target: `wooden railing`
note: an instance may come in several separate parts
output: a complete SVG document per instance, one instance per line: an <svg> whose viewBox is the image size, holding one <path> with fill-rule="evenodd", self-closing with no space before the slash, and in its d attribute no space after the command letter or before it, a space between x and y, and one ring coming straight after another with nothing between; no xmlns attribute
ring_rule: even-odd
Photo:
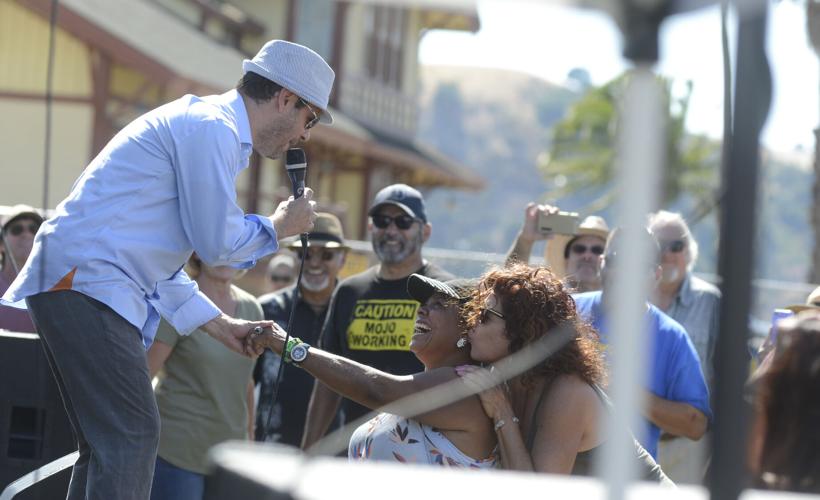
<svg viewBox="0 0 820 500"><path fill-rule="evenodd" d="M345 75L341 82L339 106L342 111L366 125L381 129L400 136L410 138L414 137L416 131L418 119L418 105L416 99L382 83L365 76L355 75Z"/></svg>

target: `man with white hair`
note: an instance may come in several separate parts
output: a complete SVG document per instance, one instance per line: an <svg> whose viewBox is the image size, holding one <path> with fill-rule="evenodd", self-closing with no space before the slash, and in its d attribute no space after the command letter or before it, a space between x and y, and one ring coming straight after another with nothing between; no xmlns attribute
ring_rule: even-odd
<svg viewBox="0 0 820 500"><path fill-rule="evenodd" d="M716 287L692 274L698 254L698 245L681 214L662 210L649 216L649 228L657 238L662 252L661 265L662 271L660 281L651 298L652 303L683 326L686 330L698 354L707 384L711 390L713 379L713 357L719 325L720 292ZM708 456L708 439L693 441L668 434L663 434L659 448L659 463L673 481L681 483L701 483Z"/></svg>

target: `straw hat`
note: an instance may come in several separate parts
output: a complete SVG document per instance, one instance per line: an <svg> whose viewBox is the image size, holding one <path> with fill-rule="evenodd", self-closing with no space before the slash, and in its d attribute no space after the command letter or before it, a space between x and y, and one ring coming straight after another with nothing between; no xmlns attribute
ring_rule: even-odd
<svg viewBox="0 0 820 500"><path fill-rule="evenodd" d="M318 212L314 224L313 230L308 235L308 247L315 247L334 248L349 249L349 246L345 243L341 221L334 215L330 213ZM300 238L296 238L287 245L289 249L297 249L302 247Z"/></svg>
<svg viewBox="0 0 820 500"><path fill-rule="evenodd" d="M594 236L602 238L606 243L610 230L606 222L602 217L592 215L587 217L582 221L574 235L556 235L547 241L545 248L545 256L547 264L558 278L564 278L566 275L565 254L567 246L574 240L581 236Z"/></svg>

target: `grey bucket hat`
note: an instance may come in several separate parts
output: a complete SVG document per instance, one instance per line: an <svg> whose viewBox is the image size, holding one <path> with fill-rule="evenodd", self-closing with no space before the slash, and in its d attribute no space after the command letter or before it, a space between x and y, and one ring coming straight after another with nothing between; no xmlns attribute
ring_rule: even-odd
<svg viewBox="0 0 820 500"><path fill-rule="evenodd" d="M322 110L320 122L326 124L333 124L333 119L328 109L328 103L335 76L335 72L320 55L309 48L298 44L282 40L271 40L262 47L252 60L244 60L242 69L245 73L252 72L264 77L286 88L311 104Z"/></svg>

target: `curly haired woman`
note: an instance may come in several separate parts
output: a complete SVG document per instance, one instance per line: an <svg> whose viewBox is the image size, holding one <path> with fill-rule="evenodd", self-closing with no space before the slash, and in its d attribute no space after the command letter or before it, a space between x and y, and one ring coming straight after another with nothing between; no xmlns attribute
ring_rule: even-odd
<svg viewBox="0 0 820 500"><path fill-rule="evenodd" d="M472 359L491 364L532 345L541 339L559 332L569 333L570 339L549 357L520 375L480 393L481 403L487 415L494 421L503 465L507 469L565 474L590 475L594 455L608 437L601 432L600 420L608 410L609 403L601 388L606 375L596 332L577 315L574 300L548 268L515 265L507 268L490 270L481 279L479 292L471 303L467 322ZM649 454L632 438L641 473L644 479L671 484ZM492 385L493 376L489 370L473 366L461 366L456 369L468 385L477 390Z"/></svg>

